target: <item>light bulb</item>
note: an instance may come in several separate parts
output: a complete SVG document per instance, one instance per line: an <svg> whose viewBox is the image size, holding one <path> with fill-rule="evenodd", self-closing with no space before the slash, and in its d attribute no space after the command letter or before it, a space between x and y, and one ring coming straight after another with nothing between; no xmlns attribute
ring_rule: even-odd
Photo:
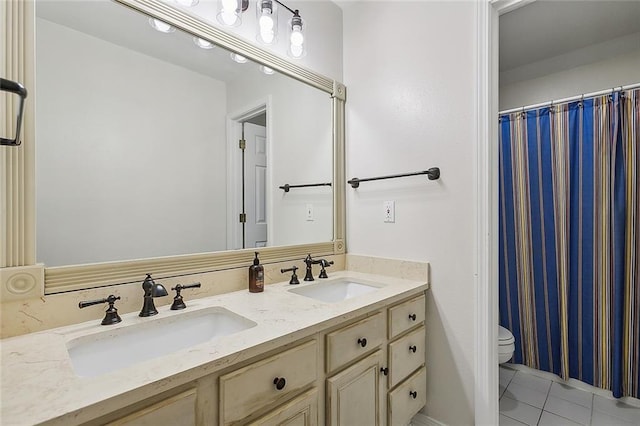
<svg viewBox="0 0 640 426"><path fill-rule="evenodd" d="M196 6L199 2L199 0L174 0L175 2L181 6L186 7L192 7Z"/></svg>
<svg viewBox="0 0 640 426"><path fill-rule="evenodd" d="M240 18L239 13L238 0L221 0L221 8L217 16L217 20L222 24L228 26L235 26L240 24Z"/></svg>
<svg viewBox="0 0 640 426"><path fill-rule="evenodd" d="M290 41L292 46L302 46L304 42L304 36L302 32L301 31L300 27L296 26L294 26L290 36Z"/></svg>
<svg viewBox="0 0 640 426"><path fill-rule="evenodd" d="M235 25L238 20L238 17L236 13L232 12L223 11L223 12L218 15L221 19L221 23L222 23L228 26L232 26Z"/></svg>
<svg viewBox="0 0 640 426"><path fill-rule="evenodd" d="M160 32L167 33L171 33L175 31L175 28L174 28L168 24L160 20L152 18L149 18L149 22L150 26Z"/></svg>
<svg viewBox="0 0 640 426"><path fill-rule="evenodd" d="M292 57L293 56L295 58L299 58L303 56L304 50L302 46L297 46L292 44L290 47L290 52Z"/></svg>
<svg viewBox="0 0 640 426"><path fill-rule="evenodd" d="M225 11L230 12L234 11L233 12L237 11L238 5L238 4L237 0L222 0L222 9Z"/></svg>
<svg viewBox="0 0 640 426"><path fill-rule="evenodd" d="M194 37L193 40L196 46L197 46L203 49L212 49L214 46L214 44L208 41L198 37Z"/></svg>
<svg viewBox="0 0 640 426"><path fill-rule="evenodd" d="M272 75L276 72L274 70L266 66L262 65L261 64L260 69L264 74L268 75Z"/></svg>
<svg viewBox="0 0 640 426"><path fill-rule="evenodd" d="M259 20L259 24L261 33L263 32L272 31L274 26L274 22L272 17L268 14L263 14L260 18Z"/></svg>
<svg viewBox="0 0 640 426"><path fill-rule="evenodd" d="M242 64L247 62L247 58L244 57L244 56L234 53L232 53L231 56L232 60L233 60L238 63Z"/></svg>

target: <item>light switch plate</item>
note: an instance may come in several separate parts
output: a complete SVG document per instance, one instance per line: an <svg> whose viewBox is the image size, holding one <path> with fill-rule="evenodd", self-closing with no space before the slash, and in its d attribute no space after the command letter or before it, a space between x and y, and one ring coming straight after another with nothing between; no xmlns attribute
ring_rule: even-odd
<svg viewBox="0 0 640 426"><path fill-rule="evenodd" d="M306 221L314 221L313 206L313 204L306 204Z"/></svg>
<svg viewBox="0 0 640 426"><path fill-rule="evenodd" d="M384 222L387 223L395 223L395 202L393 201L386 201L383 203L384 213Z"/></svg>

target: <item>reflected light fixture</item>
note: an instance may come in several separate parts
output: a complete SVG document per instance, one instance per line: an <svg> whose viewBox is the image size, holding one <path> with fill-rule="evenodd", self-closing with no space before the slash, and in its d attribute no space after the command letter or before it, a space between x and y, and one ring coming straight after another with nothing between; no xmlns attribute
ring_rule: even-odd
<svg viewBox="0 0 640 426"><path fill-rule="evenodd" d="M238 63L242 64L247 62L249 60L243 56L235 53L231 53L231 56L232 60Z"/></svg>
<svg viewBox="0 0 640 426"><path fill-rule="evenodd" d="M304 39L304 35L303 31L304 23L302 19L299 14L299 10L295 10L293 16L289 22L289 41L290 41L288 54L295 58L302 58L305 54Z"/></svg>
<svg viewBox="0 0 640 426"><path fill-rule="evenodd" d="M199 4L199 0L173 0L179 5L185 7L193 7Z"/></svg>
<svg viewBox="0 0 640 426"><path fill-rule="evenodd" d="M248 9L249 0L218 0L219 4L216 18L222 25L235 27L241 25L241 13Z"/></svg>
<svg viewBox="0 0 640 426"><path fill-rule="evenodd" d="M268 75L272 75L276 72L273 69L264 65L262 65L261 64L260 69L264 74Z"/></svg>
<svg viewBox="0 0 640 426"><path fill-rule="evenodd" d="M206 50L214 48L214 44L208 41L198 37L193 37L194 44L199 47Z"/></svg>
<svg viewBox="0 0 640 426"><path fill-rule="evenodd" d="M171 33L175 31L175 28L168 24L160 20L153 18L149 18L149 23L151 27L160 32L165 33Z"/></svg>
<svg viewBox="0 0 640 426"><path fill-rule="evenodd" d="M272 0L258 0L256 10L257 14L256 18L258 22L257 40L261 43L269 45L275 43L278 25L277 24L277 10L276 3Z"/></svg>
<svg viewBox="0 0 640 426"><path fill-rule="evenodd" d="M277 40L278 24L278 5L290 12L293 16L288 22L289 47L287 52L290 57L295 58L300 58L306 55L304 30L305 26L304 21L301 17L299 11L290 8L279 0L257 0L256 5L256 19L257 23L256 38L260 43L268 45L275 44ZM218 8L217 19L220 24L227 26L239 26L241 23L241 14L248 9L248 0L218 0Z"/></svg>

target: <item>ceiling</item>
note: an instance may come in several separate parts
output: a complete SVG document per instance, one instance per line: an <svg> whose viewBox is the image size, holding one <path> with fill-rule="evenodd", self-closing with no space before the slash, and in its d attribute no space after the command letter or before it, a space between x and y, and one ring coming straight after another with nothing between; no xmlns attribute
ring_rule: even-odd
<svg viewBox="0 0 640 426"><path fill-rule="evenodd" d="M593 1L589 0L539 0L500 16L500 72L505 71L567 53L571 51L602 42L640 32L640 0Z"/></svg>

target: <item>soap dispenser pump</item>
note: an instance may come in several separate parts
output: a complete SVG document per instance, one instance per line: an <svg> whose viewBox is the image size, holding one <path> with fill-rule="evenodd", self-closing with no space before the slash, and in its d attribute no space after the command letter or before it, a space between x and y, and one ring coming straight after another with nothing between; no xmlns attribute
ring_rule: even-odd
<svg viewBox="0 0 640 426"><path fill-rule="evenodd" d="M255 257L253 261L253 265L249 266L249 291L252 293L264 292L264 267L260 263L258 258L259 252L255 252Z"/></svg>

